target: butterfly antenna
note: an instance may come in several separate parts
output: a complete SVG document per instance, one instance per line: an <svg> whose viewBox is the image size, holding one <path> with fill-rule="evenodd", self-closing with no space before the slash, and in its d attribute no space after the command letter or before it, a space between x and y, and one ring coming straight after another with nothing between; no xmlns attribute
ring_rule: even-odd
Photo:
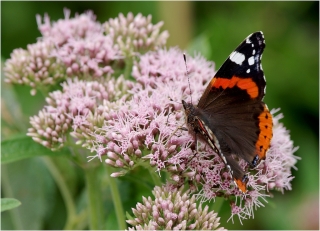
<svg viewBox="0 0 320 231"><path fill-rule="evenodd" d="M186 74L188 79L188 83L190 92L190 96L191 102L192 104L192 99L191 88L189 76L188 68L186 59L186 55L187 54L183 53L183 56L186 68Z"/></svg>

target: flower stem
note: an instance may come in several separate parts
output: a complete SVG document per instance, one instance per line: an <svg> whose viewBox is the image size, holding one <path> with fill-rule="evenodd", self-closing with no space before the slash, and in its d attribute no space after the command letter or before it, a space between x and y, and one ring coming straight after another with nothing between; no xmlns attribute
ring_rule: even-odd
<svg viewBox="0 0 320 231"><path fill-rule="evenodd" d="M96 168L84 168L86 186L87 190L88 205L89 211L89 229L94 230L104 229L103 226L103 204L101 200L102 198L99 181L99 176L98 172L99 168L95 167Z"/></svg>
<svg viewBox="0 0 320 231"><path fill-rule="evenodd" d="M125 62L126 64L124 72L124 78L127 80L131 79L130 77L131 75L133 63L133 59L129 57L127 58L126 58Z"/></svg>
<svg viewBox="0 0 320 231"><path fill-rule="evenodd" d="M127 227L125 222L125 218L121 200L119 191L116 183L116 179L110 176L112 172L109 166L106 166L106 167L107 175L109 183L114 206L116 214L118 224L118 228L121 230L125 230Z"/></svg>
<svg viewBox="0 0 320 231"><path fill-rule="evenodd" d="M67 212L67 220L64 228L65 230L69 230L73 228L74 224L74 222L73 222L77 216L76 212L76 208L70 191L68 187L64 177L61 174L59 170L53 161L50 157L42 157L42 159L48 168L58 187L60 191L66 206Z"/></svg>

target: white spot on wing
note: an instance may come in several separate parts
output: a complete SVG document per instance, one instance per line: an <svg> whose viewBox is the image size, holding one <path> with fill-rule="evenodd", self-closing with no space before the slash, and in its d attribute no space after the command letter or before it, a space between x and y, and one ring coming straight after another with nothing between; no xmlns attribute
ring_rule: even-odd
<svg viewBox="0 0 320 231"><path fill-rule="evenodd" d="M248 64L251 65L255 64L254 63L254 57L252 55L248 60Z"/></svg>
<svg viewBox="0 0 320 231"><path fill-rule="evenodd" d="M246 73L250 73L250 69L247 69Z"/></svg>
<svg viewBox="0 0 320 231"><path fill-rule="evenodd" d="M244 55L241 53L234 51L234 53L233 51L229 57L231 61L239 65L243 65L242 64L245 59L245 55Z"/></svg>
<svg viewBox="0 0 320 231"><path fill-rule="evenodd" d="M220 148L219 142L216 137L213 133L210 128L205 125L203 121L200 121L203 123L206 130L209 136L210 140L213 140L214 143L219 150Z"/></svg>
<svg viewBox="0 0 320 231"><path fill-rule="evenodd" d="M226 165L227 168L231 175L233 175L233 172L230 166L231 165Z"/></svg>
<svg viewBox="0 0 320 231"><path fill-rule="evenodd" d="M253 55L255 55L255 49L253 49L252 54Z"/></svg>

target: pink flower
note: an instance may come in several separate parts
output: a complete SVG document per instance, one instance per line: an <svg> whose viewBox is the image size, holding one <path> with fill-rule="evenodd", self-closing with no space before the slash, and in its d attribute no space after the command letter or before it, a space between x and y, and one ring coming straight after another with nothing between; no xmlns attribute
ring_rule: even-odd
<svg viewBox="0 0 320 231"><path fill-rule="evenodd" d="M37 15L37 22L39 30L42 35L44 40L48 40L52 41L55 45L59 47L66 43L70 39L82 39L96 35L100 35L102 31L101 23L96 22L96 17L91 10L85 13L80 15L76 15L75 18L70 19L70 10L65 8L64 11L65 19L61 19L56 22L51 23L48 15L46 13L43 19L43 23L40 15Z"/></svg>
<svg viewBox="0 0 320 231"><path fill-rule="evenodd" d="M103 83L92 81L85 81L76 79L69 79L62 84L62 91L53 91L46 99L48 106L41 110L38 115L30 118L30 122L32 127L28 129L27 135L31 136L36 141L53 150L61 148L64 144L66 137L69 133L77 139L77 144L83 144L83 147L92 142L91 133L93 133L96 128L102 126L103 122L106 118L106 112L110 106L107 102L126 96L124 94L120 95L119 87L124 90L126 86L126 82L121 76L117 79L111 78L107 81ZM101 105L106 106L102 109Z"/></svg>
<svg viewBox="0 0 320 231"><path fill-rule="evenodd" d="M4 66L5 82L13 84L24 84L32 88L31 92L32 96L36 94L36 89L40 88L46 88L46 86L51 85L64 78L64 68L62 62L61 62L50 55L54 48L54 44L49 41L41 41L41 40L37 43L28 45L26 51L20 48L13 51L9 60L7 60Z"/></svg>
<svg viewBox="0 0 320 231"><path fill-rule="evenodd" d="M139 13L135 17L131 12L127 14L127 17L120 13L118 17L113 19L109 19L103 26L105 31L112 39L121 51L122 57L127 57L134 56L140 53L144 53L148 51L157 49L164 46L169 35L167 31L159 32L164 22L160 22L154 25L150 22L152 18L150 14L148 17L141 16L143 15Z"/></svg>
<svg viewBox="0 0 320 231"><path fill-rule="evenodd" d="M50 22L49 16L45 15L42 22L41 16L37 15L37 23L42 36L35 44L28 45L27 50L19 49L13 51L10 59L5 62L4 69L7 83L22 84L30 86L32 89L31 94L34 95L38 89L48 91L50 91L50 86L55 85L69 78L77 77L79 79L84 79L90 81L99 78L105 78L110 74L116 73L117 76L124 73L126 74L125 78L129 78L125 72L124 67L131 68L132 62L125 58L138 55L147 51L156 49L165 45L168 35L168 31L160 32L162 22L155 25L151 24L151 16L145 17L139 14L135 17L130 12L126 18L121 14L116 19L111 19L103 25L96 21L95 15L90 11L70 19L70 10L64 9L65 19L61 19L56 22Z"/></svg>
<svg viewBox="0 0 320 231"><path fill-rule="evenodd" d="M94 78L102 77L115 72L111 66L111 61L118 59L119 55L119 51L114 48L114 45L110 37L99 34L95 34L97 35L87 37L83 39L70 39L59 49L55 50L52 54L54 56L59 60L61 60L66 67L66 72L68 76L83 76L83 78L89 77Z"/></svg>
<svg viewBox="0 0 320 231"><path fill-rule="evenodd" d="M147 198L143 197L143 203L138 203L136 207L132 209L133 213L136 218L128 220L126 222L134 227L128 230L207 230L226 230L222 227L219 227L220 225L219 221L220 219L214 211L208 211L208 206L203 207L202 203L197 207L195 196L190 197L190 191L183 192L183 188L178 189L172 188L168 185L165 185L161 187L155 187L153 191L154 200L150 197Z"/></svg>

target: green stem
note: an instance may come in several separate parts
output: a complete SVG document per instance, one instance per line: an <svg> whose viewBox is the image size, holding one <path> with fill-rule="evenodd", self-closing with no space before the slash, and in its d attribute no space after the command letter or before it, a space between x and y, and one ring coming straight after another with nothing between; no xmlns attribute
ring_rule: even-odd
<svg viewBox="0 0 320 231"><path fill-rule="evenodd" d="M76 225L75 224L75 229L78 230L85 230L88 225L88 209L86 208L84 208L78 215L76 220L74 221Z"/></svg>
<svg viewBox="0 0 320 231"><path fill-rule="evenodd" d="M112 197L115 210L118 224L118 226L120 230L124 230L128 228L127 227L125 221L124 211L123 209L119 191L116 183L116 179L110 176L112 172L109 166L106 166L107 175L109 184L110 185L111 195Z"/></svg>
<svg viewBox="0 0 320 231"><path fill-rule="evenodd" d="M72 228L74 224L73 220L74 221L77 215L76 212L76 208L70 191L67 185L67 183L57 167L53 161L50 157L43 157L42 159L48 168L56 183L60 191L66 206L67 212L67 220L64 229L67 230L73 229Z"/></svg>
<svg viewBox="0 0 320 231"><path fill-rule="evenodd" d="M103 229L103 207L101 191L99 182L99 176L98 172L99 168L86 168L84 169L87 192L88 201L89 217L89 228L92 230L98 230Z"/></svg>
<svg viewBox="0 0 320 231"><path fill-rule="evenodd" d="M125 67L124 74L124 78L127 80L131 79L130 77L131 75L133 63L133 57L127 57L125 60Z"/></svg>

